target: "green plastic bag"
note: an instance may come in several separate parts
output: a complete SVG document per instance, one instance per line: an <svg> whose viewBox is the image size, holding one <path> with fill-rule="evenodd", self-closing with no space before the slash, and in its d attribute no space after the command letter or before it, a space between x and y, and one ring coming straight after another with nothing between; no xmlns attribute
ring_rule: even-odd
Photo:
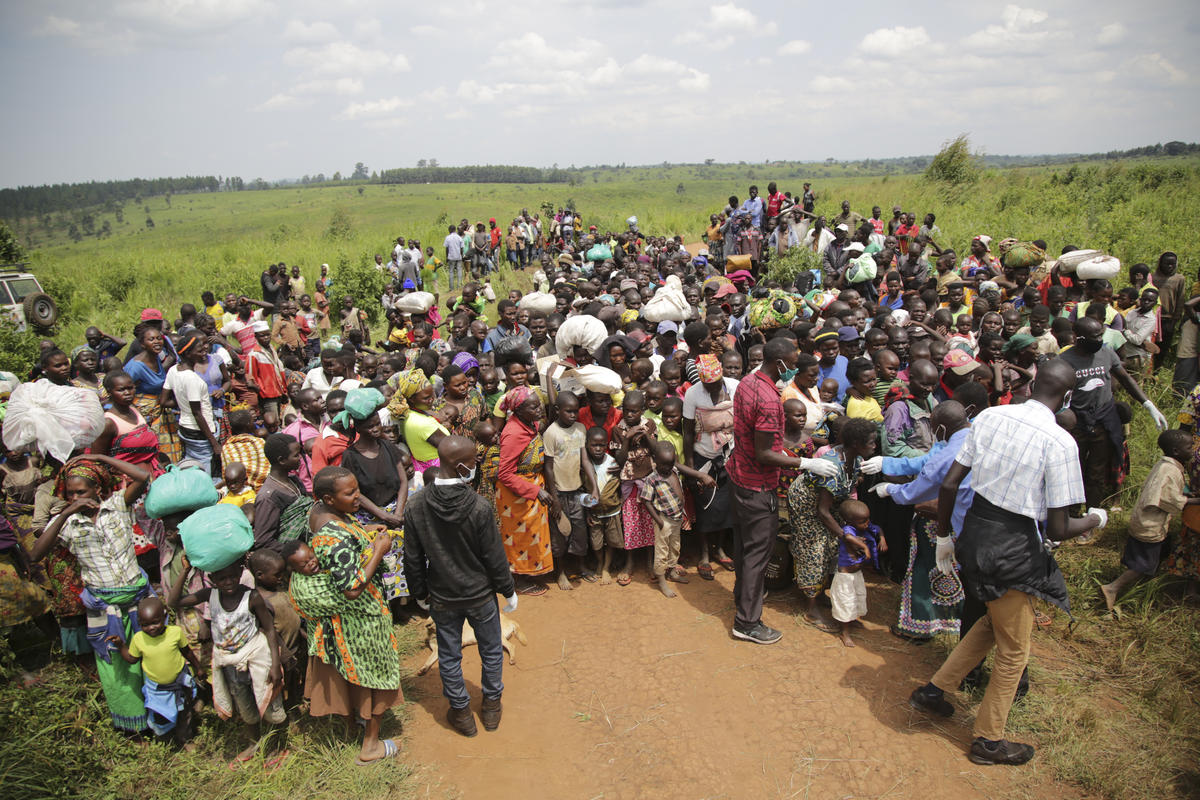
<svg viewBox="0 0 1200 800"><path fill-rule="evenodd" d="M166 468L166 472L151 483L145 499L145 509L148 516L157 519L180 512L191 512L217 503L219 496L211 478L204 472L197 468L181 469L175 465L171 465Z"/></svg>
<svg viewBox="0 0 1200 800"><path fill-rule="evenodd" d="M846 273L846 280L850 283L859 283L874 280L877 274L877 265L872 254L865 254L856 258L851 261Z"/></svg>
<svg viewBox="0 0 1200 800"><path fill-rule="evenodd" d="M183 521L179 527L179 532L187 557L193 567L205 572L213 572L229 566L242 557L253 545L253 535L251 526L242 509L232 504L217 504L198 510Z"/></svg>
<svg viewBox="0 0 1200 800"><path fill-rule="evenodd" d="M604 261L612 258L613 256L611 248L608 245L598 244L587 250L587 261Z"/></svg>

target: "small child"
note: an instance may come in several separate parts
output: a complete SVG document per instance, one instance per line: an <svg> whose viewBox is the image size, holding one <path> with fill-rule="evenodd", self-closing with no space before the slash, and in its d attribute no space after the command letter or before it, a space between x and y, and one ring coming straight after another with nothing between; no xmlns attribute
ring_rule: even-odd
<svg viewBox="0 0 1200 800"><path fill-rule="evenodd" d="M743 360L740 354L735 350L726 350L720 357L720 360L724 376L736 380L740 380L743 375Z"/></svg>
<svg viewBox="0 0 1200 800"><path fill-rule="evenodd" d="M288 702L294 708L303 696L304 671L307 665L307 648L300 618L286 593L286 566L284 557L272 549L260 549L251 553L248 559L248 567L255 580L257 591L271 608L276 635L280 643L285 695Z"/></svg>
<svg viewBox="0 0 1200 800"><path fill-rule="evenodd" d="M661 414L664 402L667 396L667 386L661 379L647 381L643 390L646 402L646 408L644 415L658 424L661 422Z"/></svg>
<svg viewBox="0 0 1200 800"><path fill-rule="evenodd" d="M638 495L655 524L653 571L663 595L671 599L677 595L668 585L668 581L688 583L685 572L678 564L680 549L681 527L684 516L684 497L682 485L676 465L675 447L669 442L657 441L652 447L655 470L643 481Z"/></svg>
<svg viewBox="0 0 1200 800"><path fill-rule="evenodd" d="M668 359L660 364L659 373L660 378L667 387L667 396L675 396L682 399L687 388L683 385L682 367L681 362L674 359Z"/></svg>
<svg viewBox="0 0 1200 800"><path fill-rule="evenodd" d="M973 356L977 351L976 335L972 332L973 318L966 313L956 318L954 325L956 333L947 340L948 346L966 348Z"/></svg>
<svg viewBox="0 0 1200 800"><path fill-rule="evenodd" d="M590 548L595 553L600 566L600 584L605 585L613 583L610 571L614 550L624 550L624 536L620 516L622 503L618 462L608 451L608 433L601 427L595 426L587 429L585 445L592 492L597 499L597 504L585 510Z"/></svg>
<svg viewBox="0 0 1200 800"><path fill-rule="evenodd" d="M551 533L552 552L559 588L566 591L573 588L569 579L568 556L573 556L579 573L586 582L594 582L597 576L583 563L588 549L588 535L581 498L584 492L585 469L583 465L586 430L578 421L580 403L577 394L563 392L557 395L555 423L548 426L543 436L545 448L545 471L552 475L559 504L568 523L566 530L559 530L557 518Z"/></svg>
<svg viewBox="0 0 1200 800"><path fill-rule="evenodd" d="M827 378L822 380L818 387L819 398L822 403L830 403L837 404L840 385L836 378Z"/></svg>
<svg viewBox="0 0 1200 800"><path fill-rule="evenodd" d="M226 494L218 501L221 503L234 505L245 510L248 505L253 507L256 497L256 492L248 482L245 464L239 461L233 461L227 464L223 472Z"/></svg>
<svg viewBox="0 0 1200 800"><path fill-rule="evenodd" d="M633 567L633 552L638 549L653 546L655 538L654 522L641 499L640 492L643 481L655 470L651 448L656 439L656 425L651 421L643 418L645 400L643 392L633 390L625 393L622 404L621 418L613 430L610 449L621 466L622 494L623 498L622 515L626 561L617 578L618 585L627 585L632 581Z"/></svg>
<svg viewBox="0 0 1200 800"><path fill-rule="evenodd" d="M850 636L850 627L867 613L867 598L865 580L861 571L863 564L869 560L879 569L878 554L887 550L886 542L882 530L870 521L870 512L865 503L857 500L845 500L840 507L841 515L846 522L838 549L838 567L829 591L832 607L832 617L841 624L841 642L847 647L856 647Z"/></svg>
<svg viewBox="0 0 1200 800"><path fill-rule="evenodd" d="M1100 590L1108 610L1112 610L1120 593L1143 577L1151 577L1157 572L1168 527L1173 517L1182 514L1185 506L1200 504L1200 497L1187 497L1184 492L1187 482L1184 465L1190 463L1192 436L1179 428L1163 432L1156 442L1163 455L1153 467L1142 488L1128 522L1128 536L1121 559L1125 571L1112 582L1101 586Z"/></svg>
<svg viewBox="0 0 1200 800"><path fill-rule="evenodd" d="M505 394L500 388L500 374L494 367L481 367L479 373L480 388L485 399L488 411L488 416L494 415L496 405Z"/></svg>
<svg viewBox="0 0 1200 800"><path fill-rule="evenodd" d="M213 644L211 679L214 706L220 718L229 719L237 710L245 726L244 731L252 743L236 755L231 768L251 760L258 749L259 737L254 734L261 722L279 726L288 720L282 702L282 662L280 646L270 608L259 592L240 583L244 565L241 560L208 574L213 590L182 595L183 584L192 568L185 554L181 573L169 592L167 603L172 609L189 608L207 602L209 606ZM286 757L288 751L284 750L264 764L269 768L276 766Z"/></svg>
<svg viewBox="0 0 1200 800"><path fill-rule="evenodd" d="M319 571L319 562L315 553L308 544L300 540L293 540L284 544L282 548L282 555L287 566L293 573L310 577L316 575Z"/></svg>
<svg viewBox="0 0 1200 800"><path fill-rule="evenodd" d="M142 690L149 726L157 736L165 739L169 734L177 747L192 750L192 703L196 695L195 681L184 665L189 663L195 676L203 676L203 669L198 659L188 646L188 641L180 627L166 624L166 608L158 597L147 597L138 602L138 617L141 629L133 634L128 645L117 635L108 637L108 641L129 665L141 662L143 677Z"/></svg>
<svg viewBox="0 0 1200 800"><path fill-rule="evenodd" d="M763 353L764 345L760 344L753 344L747 351L746 369L744 374L750 374L756 371L761 365L764 359Z"/></svg>
<svg viewBox="0 0 1200 800"><path fill-rule="evenodd" d="M649 359L641 358L637 358L630 363L630 372L632 388L643 389L649 381L653 373L653 364Z"/></svg>
<svg viewBox="0 0 1200 800"><path fill-rule="evenodd" d="M479 466L476 491L494 507L497 476L500 450L498 442L499 438L496 423L487 419L476 424L474 431L474 436L476 443L477 462Z"/></svg>

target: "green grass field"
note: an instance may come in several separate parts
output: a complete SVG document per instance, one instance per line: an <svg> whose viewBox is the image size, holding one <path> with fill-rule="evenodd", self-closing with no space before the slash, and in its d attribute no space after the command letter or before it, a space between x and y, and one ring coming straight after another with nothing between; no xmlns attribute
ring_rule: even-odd
<svg viewBox="0 0 1200 800"><path fill-rule="evenodd" d="M401 234L440 248L448 224L461 218L506 221L521 209L574 202L588 223L619 231L632 213L644 231L698 239L710 213L721 208L730 193L745 198L747 185L776 179L782 188L799 191L802 180L813 179L820 213L835 215L843 198L864 215L875 205L937 214L941 244L964 251L973 234L1046 239L1053 253L1066 244L1106 249L1127 264L1153 262L1164 249L1179 252L1182 272L1195 279L1194 256L1200 249L1200 158L1172 158L986 171L975 184L950 188L913 174L864 175L845 168L818 166L806 173L755 166L649 168L597 171L580 185L483 185L329 186L172 197L146 200L155 227L147 230L145 209L127 205L122 224L109 214L113 236L76 242L19 220L17 230L33 249L29 260L65 313L54 339L65 349L82 341L83 328L92 323L120 336L129 334L142 307L155 306L174 318L181 302L199 303L200 291L259 293L258 275L270 263L300 264L311 285L321 262L337 265L367 263ZM1114 620L1097 610L1096 582L1116 575L1125 517L1117 513L1097 545L1059 550L1077 623L1071 630L1062 614L1048 635L1039 635L1034 672L1035 693L1013 715L1017 735L1035 736L1055 774L1094 795L1118 798L1195 797L1200 791L1200 625L1200 612L1175 602L1177 591L1161 578L1132 592ZM212 796L266 798L306 791L318 796L377 795L412 788L403 777L390 787L357 787L354 770L339 769L353 757L321 726L300 727L298 743L313 754L300 773L238 782L219 757L229 744L219 737L204 738L200 756L172 756L165 750L134 755L105 731L95 691L73 688L64 668L31 699L9 685L0 691L0 784L34 796L121 797L129 786L151 774L157 797L189 796L185 787L199 782L213 787ZM1127 510L1157 453L1149 420L1138 411L1129 440L1134 469L1118 502ZM29 735L50 735L58 748L47 763L25 758ZM1171 420L1179 404L1161 375L1146 388ZM504 271L495 282L499 294L510 286L528 287L528 277ZM330 236L334 215L349 221L349 230Z"/></svg>

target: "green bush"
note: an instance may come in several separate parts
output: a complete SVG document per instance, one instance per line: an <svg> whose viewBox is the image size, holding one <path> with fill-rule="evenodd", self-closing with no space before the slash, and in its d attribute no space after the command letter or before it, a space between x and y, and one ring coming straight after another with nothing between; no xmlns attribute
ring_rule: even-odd
<svg viewBox="0 0 1200 800"><path fill-rule="evenodd" d="M927 179L956 186L976 182L982 174L982 168L979 160L970 152L967 134L962 134L955 139L944 144L943 148L933 159L924 174Z"/></svg>
<svg viewBox="0 0 1200 800"><path fill-rule="evenodd" d="M796 277L803 272L820 269L821 265L821 256L806 247L793 247L783 257L773 256L768 269L767 280L772 281L777 281L785 288L791 289L794 284Z"/></svg>
<svg viewBox="0 0 1200 800"><path fill-rule="evenodd" d="M6 319L0 319L0 368L13 373L23 380L27 376L40 357L39 337L31 328L21 332L14 323Z"/></svg>

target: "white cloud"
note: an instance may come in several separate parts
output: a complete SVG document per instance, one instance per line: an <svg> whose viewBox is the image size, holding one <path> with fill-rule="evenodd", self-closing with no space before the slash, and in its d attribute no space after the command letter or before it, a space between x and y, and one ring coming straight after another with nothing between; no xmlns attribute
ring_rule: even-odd
<svg viewBox="0 0 1200 800"><path fill-rule="evenodd" d="M1010 53L1018 49L1029 50L1044 47L1049 41L1066 37L1066 31L1059 29L1051 29L1043 24L1049 20L1049 14L1042 10L1024 8L1010 4L1005 7L1001 15L1002 25L989 25L984 29L971 34L963 41L966 48L1001 48Z"/></svg>
<svg viewBox="0 0 1200 800"><path fill-rule="evenodd" d="M811 49L811 43L807 41L798 39L786 42L778 48L777 53L784 56L793 56L807 54Z"/></svg>
<svg viewBox="0 0 1200 800"><path fill-rule="evenodd" d="M688 76L679 80L678 85L682 90L700 92L705 91L710 87L711 83L710 76L706 73L700 71L693 68L688 68Z"/></svg>
<svg viewBox="0 0 1200 800"><path fill-rule="evenodd" d="M893 58L929 45L931 38L922 25L914 28L899 26L894 28L878 29L866 35L859 44L859 49L867 55L884 58Z"/></svg>
<svg viewBox="0 0 1200 800"><path fill-rule="evenodd" d="M558 71L577 68L594 62L604 49L600 43L593 40L577 40L568 47L560 48L549 45L542 36L535 32L528 32L513 41L509 42L486 63L489 68L508 67L519 68L523 71L532 70Z"/></svg>
<svg viewBox="0 0 1200 800"><path fill-rule="evenodd" d="M809 85L812 90L822 93L838 93L851 91L854 87L854 82L847 78L839 76L833 76L817 75L812 78Z"/></svg>
<svg viewBox="0 0 1200 800"><path fill-rule="evenodd" d="M411 66L404 55L374 50L365 50L350 42L337 41L318 47L297 47L285 52L283 60L286 65L304 69L315 74L334 75L365 75L382 70L402 72L411 70Z"/></svg>
<svg viewBox="0 0 1200 800"><path fill-rule="evenodd" d="M306 43L319 43L337 39L339 34L335 26L327 22L319 21L308 24L298 20L290 20L286 26L282 37L289 42Z"/></svg>
<svg viewBox="0 0 1200 800"><path fill-rule="evenodd" d="M1125 39L1127 34L1127 30L1125 26L1119 23L1111 23L1102 27L1099 32L1097 42L1102 45L1109 45L1118 43Z"/></svg>
<svg viewBox="0 0 1200 800"><path fill-rule="evenodd" d="M277 93L252 110L261 112L272 111L293 110L309 106L312 101L304 100L288 93Z"/></svg>
<svg viewBox="0 0 1200 800"><path fill-rule="evenodd" d="M710 6L710 18L708 23L710 27L728 30L741 30L753 32L758 30L758 22L755 14L731 2L720 5Z"/></svg>
<svg viewBox="0 0 1200 800"><path fill-rule="evenodd" d="M439 29L431 25L419 25L412 28L411 31L414 35L421 36L430 36L439 33Z"/></svg>
<svg viewBox="0 0 1200 800"><path fill-rule="evenodd" d="M1187 73L1177 67L1169 61L1160 53L1156 52L1135 57L1131 62L1131 67L1134 72L1146 78L1153 80L1163 80L1176 84L1185 82L1188 77Z"/></svg>
<svg viewBox="0 0 1200 800"><path fill-rule="evenodd" d="M762 24L754 13L731 2L725 4L709 6L709 18L705 24L712 33L707 36L700 32L687 32L675 37L675 44L699 44L711 49L724 50L733 44L735 40L731 33L739 33L760 36L771 36L777 33L777 25L773 22Z"/></svg>
<svg viewBox="0 0 1200 800"><path fill-rule="evenodd" d="M42 25L34 31L36 35L49 36L61 36L71 38L79 38L83 33L81 24L77 21L52 15L47 17Z"/></svg>
<svg viewBox="0 0 1200 800"><path fill-rule="evenodd" d="M412 106L412 101L398 96L360 103L353 103L349 105L339 114L339 118L348 120L394 113L400 110L406 109Z"/></svg>
<svg viewBox="0 0 1200 800"><path fill-rule="evenodd" d="M345 77L334 79L323 79L305 82L297 85L292 91L296 94L334 94L347 96L361 94L364 90L363 82L359 79Z"/></svg>

